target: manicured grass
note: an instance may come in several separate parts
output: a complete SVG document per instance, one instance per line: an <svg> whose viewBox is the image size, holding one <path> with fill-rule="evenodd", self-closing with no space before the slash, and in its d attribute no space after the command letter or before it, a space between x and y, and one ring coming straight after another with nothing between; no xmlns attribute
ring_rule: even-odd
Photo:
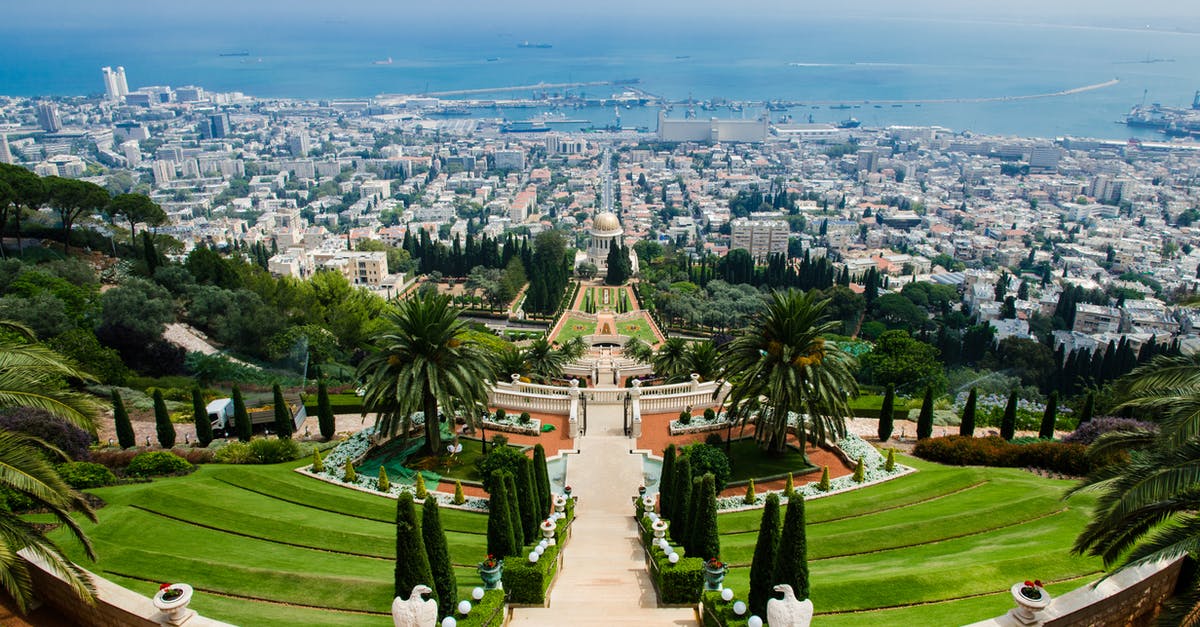
<svg viewBox="0 0 1200 627"><path fill-rule="evenodd" d="M455 456L453 463L447 465L448 456L416 455L404 461L404 467L430 471L444 478L478 482L483 480L474 463L483 456L482 441L460 437L459 442L463 447L463 451ZM387 446L383 452L365 460L356 470L362 475L377 476L381 460L386 467L391 481L402 483L413 483L399 478L401 474L396 470L399 466L398 459L387 459ZM402 447L403 442L393 441L398 448ZM427 480L426 487L432 487Z"/></svg>
<svg viewBox="0 0 1200 627"><path fill-rule="evenodd" d="M300 462L270 466L202 466L192 475L93 490L109 504L98 511L99 524L83 523L101 559L91 564L60 529L51 534L82 566L150 595L161 581L187 582L199 590L192 606L206 615L235 624L279 624L386 625L392 596L395 500L329 485L291 472ZM486 515L442 508L441 516L459 585L459 598L469 598L470 590L480 582L473 566L486 555Z"/></svg>
<svg viewBox="0 0 1200 627"><path fill-rule="evenodd" d="M652 330L651 325L644 312L641 312L639 317L631 320L617 323L617 332L622 335L633 337L652 345L657 343L658 339Z"/></svg>
<svg viewBox="0 0 1200 627"><path fill-rule="evenodd" d="M561 344L577 337L596 334L596 322L587 320L573 316L568 315L554 341Z"/></svg>
<svg viewBox="0 0 1200 627"><path fill-rule="evenodd" d="M786 452L779 454L764 453L752 438L743 438L731 442L728 454L732 471L730 481L745 481L750 479L781 475L792 472L797 476L811 471L815 468L808 463L799 451L789 447Z"/></svg>
<svg viewBox="0 0 1200 627"><path fill-rule="evenodd" d="M1044 479L1016 469L951 468L904 457L901 462L918 468L921 472L843 495L812 500L806 504L811 595L818 613L855 612L829 617L829 624L963 624L1002 614L1011 604L1005 591L1015 582L1031 578L1053 581L1081 579L1058 592L1082 585L1102 569L1099 560L1069 554L1071 543L1086 522L1092 501L1084 495L1063 501L1063 492L1072 482ZM740 597L746 591L760 510L720 515L722 558L733 565L725 581ZM900 609L862 612L866 610L926 604Z"/></svg>

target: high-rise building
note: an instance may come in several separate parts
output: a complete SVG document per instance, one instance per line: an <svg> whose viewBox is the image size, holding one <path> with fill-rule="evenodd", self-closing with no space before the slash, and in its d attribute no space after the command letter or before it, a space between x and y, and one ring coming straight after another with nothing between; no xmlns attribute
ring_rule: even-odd
<svg viewBox="0 0 1200 627"><path fill-rule="evenodd" d="M212 138L224 138L229 134L231 127L229 117L227 113L217 113L209 116L209 121Z"/></svg>
<svg viewBox="0 0 1200 627"><path fill-rule="evenodd" d="M730 250L741 248L747 250L753 258L761 260L767 258L773 254L786 254L790 231L788 223L782 220L768 219L751 219L742 217L736 218L730 222L731 230L731 237Z"/></svg>
<svg viewBox="0 0 1200 627"><path fill-rule="evenodd" d="M134 140L130 140L122 143L120 147L129 167L136 168L141 165L141 152L138 142Z"/></svg>
<svg viewBox="0 0 1200 627"><path fill-rule="evenodd" d="M14 163L6 133L0 133L0 163L10 164Z"/></svg>
<svg viewBox="0 0 1200 627"><path fill-rule="evenodd" d="M309 137L305 134L300 134L294 135L289 138L289 148L293 157L300 157L307 156L311 148Z"/></svg>
<svg viewBox="0 0 1200 627"><path fill-rule="evenodd" d="M39 103L37 106L37 117L39 125L46 131L53 133L62 130L62 125L56 105L52 103Z"/></svg>
<svg viewBox="0 0 1200 627"><path fill-rule="evenodd" d="M117 78L111 67L107 66L101 68L105 89L105 100L114 101L119 99L120 95L117 83Z"/></svg>
<svg viewBox="0 0 1200 627"><path fill-rule="evenodd" d="M116 91L118 96L122 98L129 94L129 90L124 66L118 66L116 70L115 77Z"/></svg>

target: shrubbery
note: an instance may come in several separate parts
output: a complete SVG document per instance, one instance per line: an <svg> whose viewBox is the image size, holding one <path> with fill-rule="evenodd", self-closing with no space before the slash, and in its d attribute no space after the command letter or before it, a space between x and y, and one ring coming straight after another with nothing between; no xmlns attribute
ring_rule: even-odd
<svg viewBox="0 0 1200 627"><path fill-rule="evenodd" d="M127 475L137 477L157 476L184 473L192 469L192 465L188 461L169 451L152 451L140 453L131 460L125 470Z"/></svg>
<svg viewBox="0 0 1200 627"><path fill-rule="evenodd" d="M997 436L981 437L946 436L919 441L913 451L916 456L930 461L955 465L974 465L1004 467L1030 467L1077 476L1088 475L1092 466L1086 454L1086 445L1051 441L1040 441L1027 444L1015 444Z"/></svg>
<svg viewBox="0 0 1200 627"><path fill-rule="evenodd" d="M300 458L303 454L301 446L293 440L282 440L275 438L257 438L248 443L242 442L229 442L215 451L214 458L218 463L235 464L271 464L292 461Z"/></svg>
<svg viewBox="0 0 1200 627"><path fill-rule="evenodd" d="M653 535L650 529L651 524L648 518L641 518L642 542L649 554L651 562L650 573L659 596L659 604L674 605L694 604L699 600L704 581L703 568L704 561L699 557L683 557L673 565L662 549L652 544Z"/></svg>
<svg viewBox="0 0 1200 627"><path fill-rule="evenodd" d="M89 460L89 447L93 438L85 431L43 410L23 407L9 410L0 415L0 430L14 431L38 438L61 450L73 460Z"/></svg>
<svg viewBox="0 0 1200 627"><path fill-rule="evenodd" d="M1063 438L1064 442L1075 444L1089 445L1102 435L1106 433L1118 431L1134 431L1141 430L1157 432L1159 427L1155 424L1128 418L1110 417L1098 417L1082 423L1070 434Z"/></svg>
<svg viewBox="0 0 1200 627"><path fill-rule="evenodd" d="M117 478L113 472L103 465L92 462L67 462L56 466L57 471L67 484L76 489L84 489L97 488L117 483Z"/></svg>
<svg viewBox="0 0 1200 627"><path fill-rule="evenodd" d="M717 447L707 444L693 444L683 448L690 460L693 477L699 477L709 473L714 475L716 491L718 495L725 487L732 473L727 455Z"/></svg>

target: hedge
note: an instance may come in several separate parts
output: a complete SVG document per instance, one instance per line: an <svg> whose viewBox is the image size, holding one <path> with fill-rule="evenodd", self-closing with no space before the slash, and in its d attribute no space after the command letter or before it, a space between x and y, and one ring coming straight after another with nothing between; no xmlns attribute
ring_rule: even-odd
<svg viewBox="0 0 1200 627"><path fill-rule="evenodd" d="M1088 475L1093 467L1087 456L1087 449L1085 445L1046 440L1025 444L1011 443L998 436L981 437L947 436L918 441L913 451L916 456L929 461L954 465L973 465L1003 467L1029 467L1076 476Z"/></svg>
<svg viewBox="0 0 1200 627"><path fill-rule="evenodd" d="M484 598L477 602L473 602L469 615L463 616L455 613L457 627L498 627L504 624L506 615L505 608L505 591L500 589L485 591Z"/></svg>
<svg viewBox="0 0 1200 627"><path fill-rule="evenodd" d="M720 591L704 591L701 600L702 605L701 612L703 627L745 627L752 612L748 606L746 612L741 616L736 615L733 610L733 604L739 600L746 602L746 599L735 599L727 602L722 599ZM766 616L760 616L764 621Z"/></svg>
<svg viewBox="0 0 1200 627"><path fill-rule="evenodd" d="M653 534L649 517L641 518L641 539L649 561L650 573L659 597L659 603L665 605L693 605L699 601L704 582L704 560L699 557L685 557L672 564L663 550L653 544Z"/></svg>
<svg viewBox="0 0 1200 627"><path fill-rule="evenodd" d="M544 605L547 598L547 592L557 572L558 558L559 553L568 536L568 529L574 518L574 499L569 498L564 512L566 516L558 521L555 535L556 545L547 547L537 563L530 563L526 557L538 543L534 542L524 546L520 556L506 558L503 574L503 585L508 594L510 603L537 605ZM538 537L540 542L541 533L539 528Z"/></svg>

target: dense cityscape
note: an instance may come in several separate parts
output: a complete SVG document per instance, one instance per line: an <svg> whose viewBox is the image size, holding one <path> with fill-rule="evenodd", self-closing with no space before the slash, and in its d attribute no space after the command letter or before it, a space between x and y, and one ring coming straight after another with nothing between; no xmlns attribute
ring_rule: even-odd
<svg viewBox="0 0 1200 627"><path fill-rule="evenodd" d="M814 104L658 98L632 80L585 83L593 99L570 95L581 83L514 87L510 94L396 94L329 100L265 98L189 85L144 86L123 67L101 67L94 95L0 98L0 463L26 464L36 485L0 476L0 615L4 624L393 624L415 627L517 624L702 624L706 625L1029 624L1195 624L1194 491L1196 356L1200 348L1200 148L1186 123L1156 139L998 136L936 126L862 124L856 105L823 103L841 122L813 122ZM1125 510L1114 501L1146 474L1163 483ZM576 109L613 108L613 124L583 128ZM655 127L621 125L622 111L655 112ZM140 545L144 532L185 547ZM1193 121L1194 108L1152 110Z"/></svg>

